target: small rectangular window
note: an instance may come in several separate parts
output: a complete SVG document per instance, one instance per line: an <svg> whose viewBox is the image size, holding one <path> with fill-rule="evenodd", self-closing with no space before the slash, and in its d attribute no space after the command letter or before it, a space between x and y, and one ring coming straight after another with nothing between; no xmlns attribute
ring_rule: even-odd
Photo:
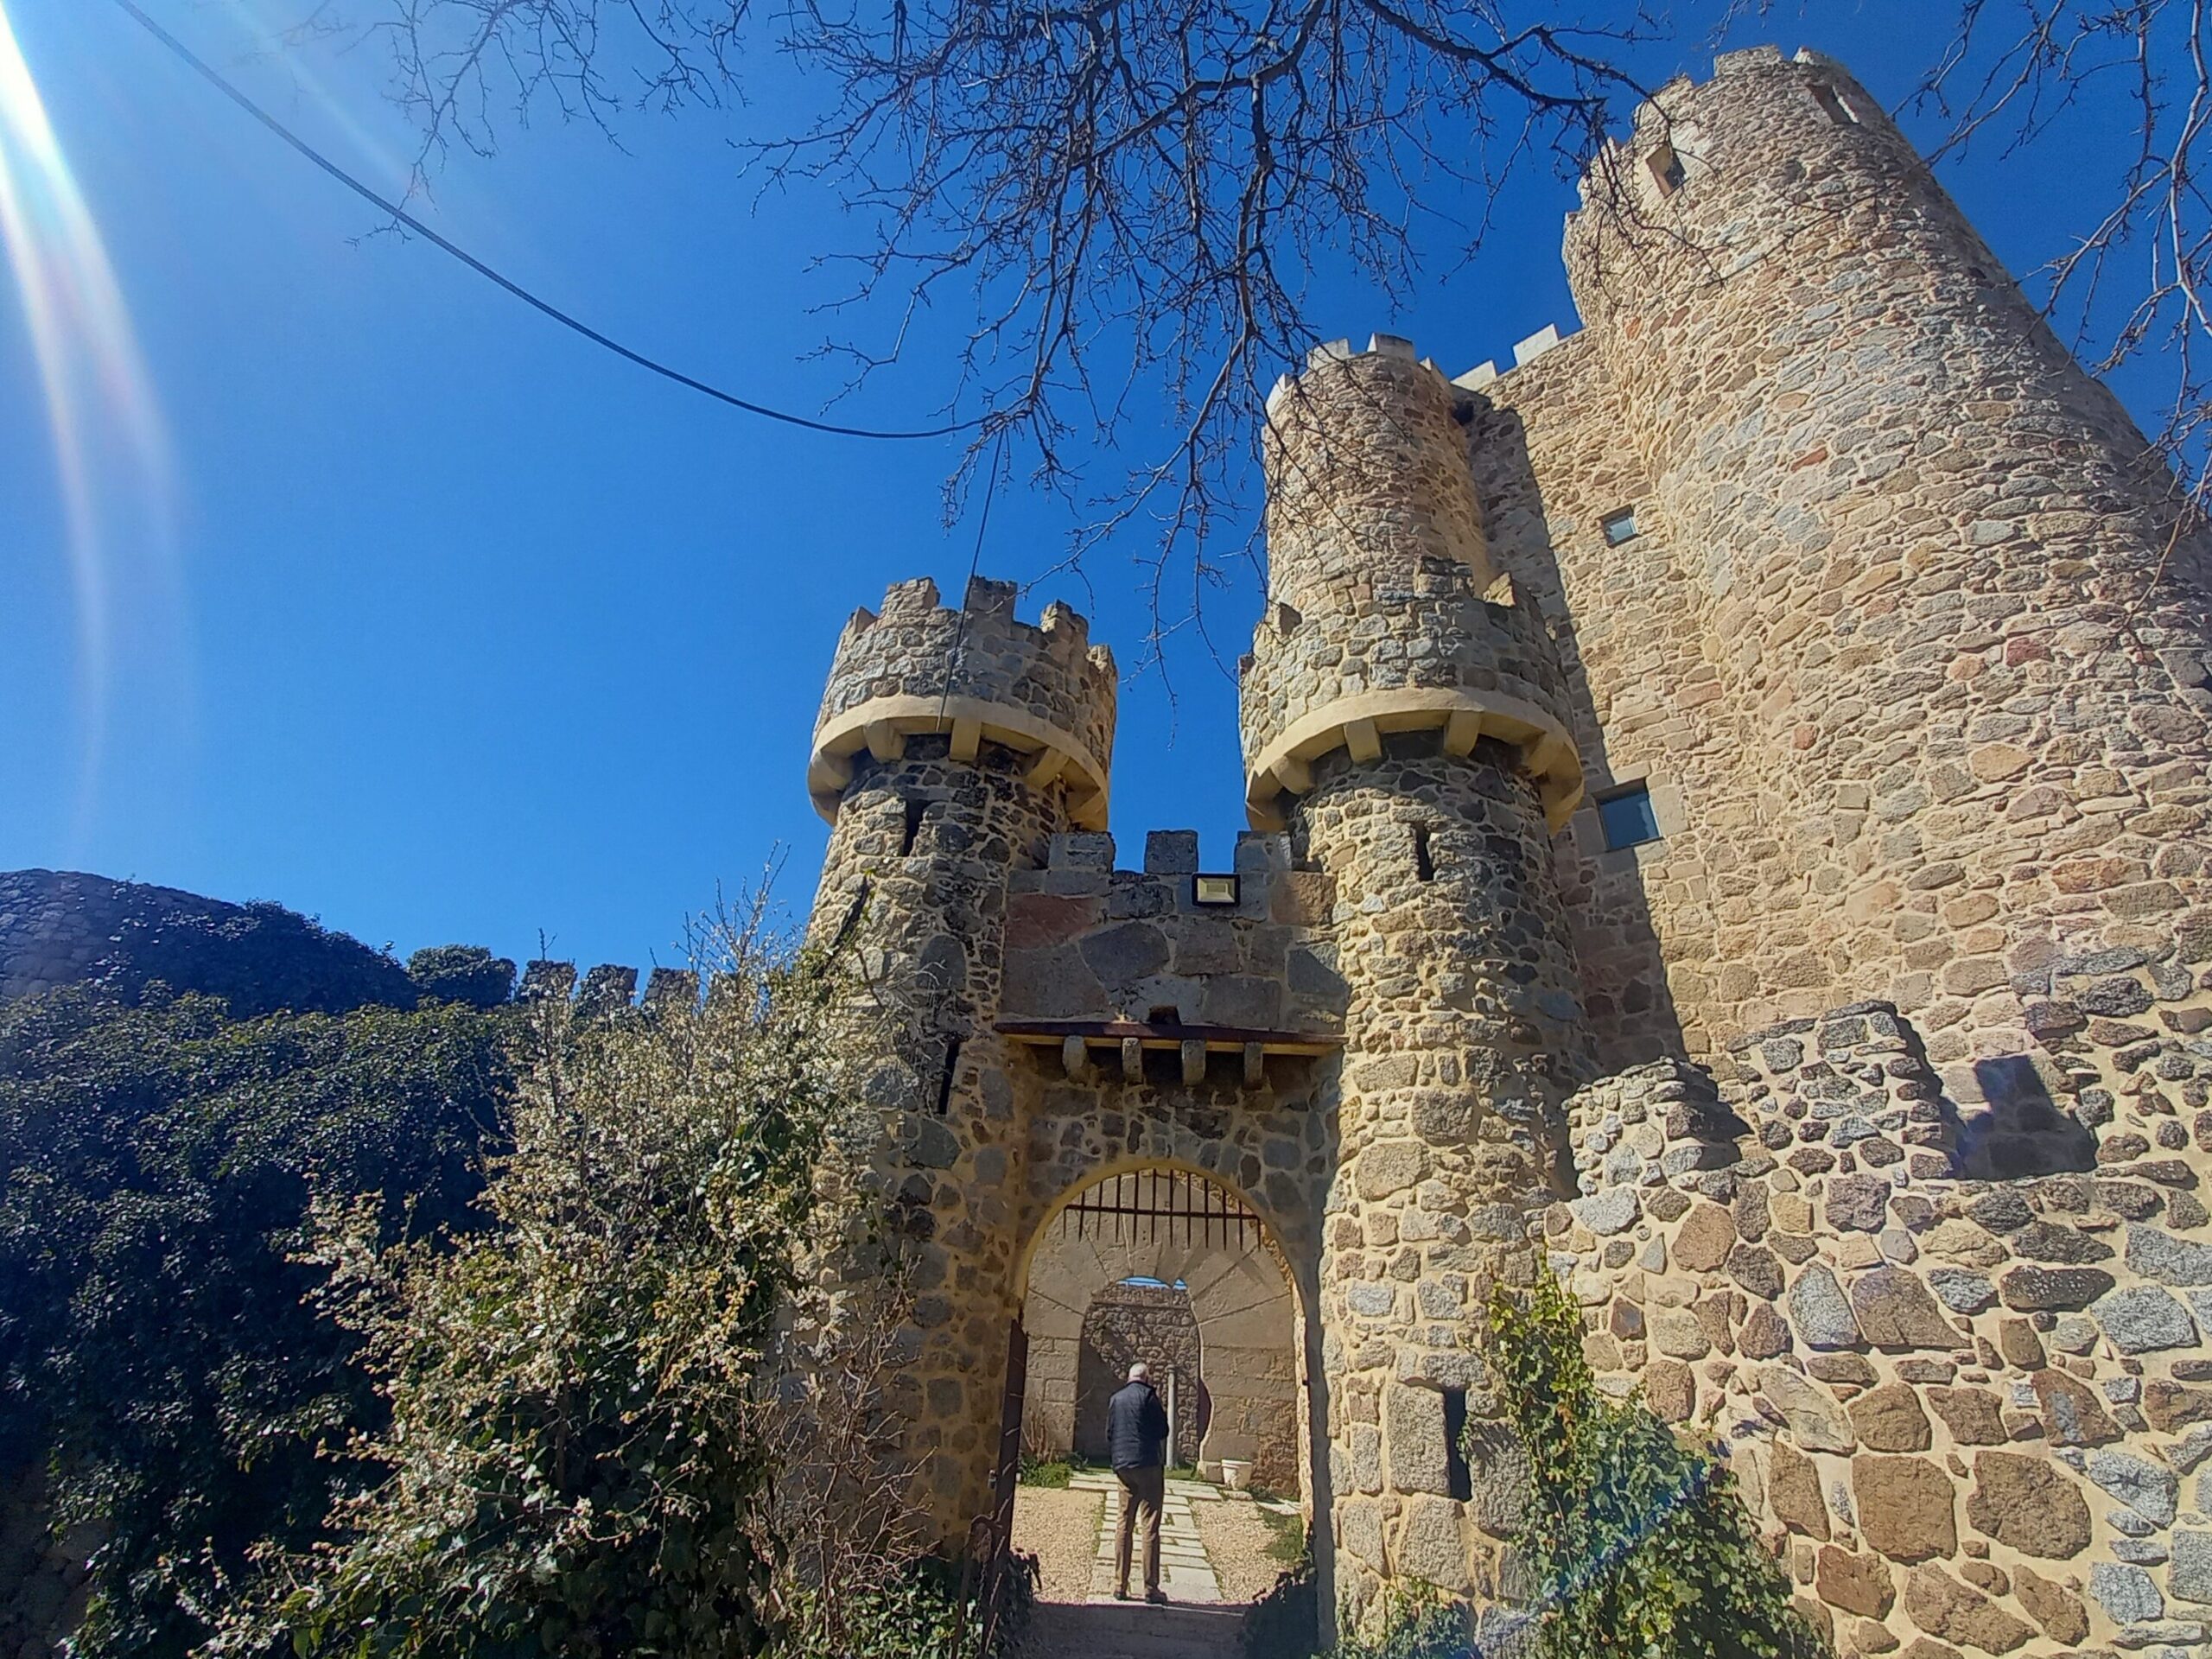
<svg viewBox="0 0 2212 1659"><path fill-rule="evenodd" d="M947 1039L936 1105L936 1114L942 1116L948 1115L957 1081L962 1045L960 1039L957 1037Z"/></svg>
<svg viewBox="0 0 2212 1659"><path fill-rule="evenodd" d="M1837 125L1845 126L1860 124L1859 118L1849 103L1832 86L1821 82L1814 82L1810 87L1814 99Z"/></svg>
<svg viewBox="0 0 2212 1659"><path fill-rule="evenodd" d="M1201 874L1192 877L1192 902L1198 906L1232 906L1239 903L1239 880L1236 874Z"/></svg>
<svg viewBox="0 0 2212 1659"><path fill-rule="evenodd" d="M1467 1414L1467 1395L1464 1389L1445 1389L1443 1397L1447 1486L1449 1497L1462 1503L1472 1500L1471 1472L1467 1461L1464 1442Z"/></svg>
<svg viewBox="0 0 2212 1659"><path fill-rule="evenodd" d="M1599 796L1597 804L1606 846L1609 850L1616 850L1660 839L1660 834L1648 785L1638 782Z"/></svg>
<svg viewBox="0 0 2212 1659"><path fill-rule="evenodd" d="M1435 865L1429 830L1424 826L1416 826L1412 830L1416 880L1424 883L1433 881L1435 875Z"/></svg>
<svg viewBox="0 0 2212 1659"><path fill-rule="evenodd" d="M1681 160L1671 144L1662 141L1653 151L1649 159L1650 171L1662 197L1670 196L1683 187L1687 181L1687 174Z"/></svg>
<svg viewBox="0 0 2212 1659"><path fill-rule="evenodd" d="M1604 518L1602 527L1605 541L1609 546L1618 546L1636 537L1639 534L1635 508L1630 507L1618 512Z"/></svg>

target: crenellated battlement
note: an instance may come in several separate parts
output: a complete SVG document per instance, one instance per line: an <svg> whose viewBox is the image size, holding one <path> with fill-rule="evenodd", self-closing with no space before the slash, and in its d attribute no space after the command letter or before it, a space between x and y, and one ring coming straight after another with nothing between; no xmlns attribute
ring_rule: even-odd
<svg viewBox="0 0 2212 1659"><path fill-rule="evenodd" d="M1707 81L1679 74L1635 106L1625 137L1607 141L1578 181L1579 208L1567 218L1568 245L1624 231L1645 226L1669 226L1700 216L1713 182L1733 188L1770 168L1801 162L1812 149L1840 137L1852 143L1874 136L1916 167L1918 157L1871 96L1835 60L1807 49L1788 58L1777 48L1764 46L1719 54ZM1719 248L1703 238L1669 248L1661 237L1646 251L1656 257L1689 257L1709 264ZM1738 207L1721 213L1732 238L1763 229L1754 222L1738 223ZM1578 301L1589 315L1588 299L1578 292Z"/></svg>
<svg viewBox="0 0 2212 1659"><path fill-rule="evenodd" d="M1581 772L1563 706L1564 687L1543 619L1492 569L1466 451L1472 400L1403 338L1376 334L1364 353L1338 340L1315 347L1302 374L1280 383L1270 398L1266 447L1270 598L1239 675L1249 816L1257 828L1285 823L1280 797L1309 792L1312 763L1339 750L1370 760L1391 733L1440 730L1446 752L1465 756L1484 737L1509 744L1534 778L1555 826L1580 800ZM1527 361L1544 346L1526 341Z"/></svg>
<svg viewBox="0 0 2212 1659"><path fill-rule="evenodd" d="M984 741L1001 746L1028 759L1027 779L1035 788L1064 787L1076 823L1100 827L1105 823L1116 697L1116 668L1109 649L1090 644L1087 620L1063 603L1048 604L1036 626L1016 618L1017 586L976 577L958 609L942 606L935 583L925 577L892 585L879 611L855 610L839 639L816 730L808 780L818 810L832 821L861 753L881 763L901 759L911 737L945 734L955 760L973 759Z"/></svg>
<svg viewBox="0 0 2212 1659"><path fill-rule="evenodd" d="M1266 412L1270 421L1287 414L1302 385L1309 395L1320 391L1329 378L1351 378L1370 372L1378 365L1394 365L1389 372L1410 371L1415 381L1427 377L1448 385L1446 375L1432 359L1419 359L1413 341L1400 336L1375 334L1363 350L1355 350L1348 338L1319 343L1309 350L1305 365L1299 372L1281 374L1266 401Z"/></svg>
<svg viewBox="0 0 2212 1659"><path fill-rule="evenodd" d="M701 977L695 970L654 967L647 978L642 1003L637 999L639 972L635 968L613 963L596 964L580 978L574 961L535 958L525 965L516 998L521 1002L568 1001L577 1014L607 1016L639 1007L646 1010L697 1007L700 998Z"/></svg>

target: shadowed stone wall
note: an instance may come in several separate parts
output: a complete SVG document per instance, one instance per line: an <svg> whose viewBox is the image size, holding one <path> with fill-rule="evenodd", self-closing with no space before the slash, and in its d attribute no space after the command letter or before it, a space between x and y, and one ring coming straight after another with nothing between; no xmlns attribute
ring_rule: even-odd
<svg viewBox="0 0 2212 1659"><path fill-rule="evenodd" d="M1959 1114L1910 1023L1887 1002L1859 1003L1740 1038L1714 1075L1678 1061L1652 1063L1592 1085L1571 1106L1583 1192L1545 1220L1552 1258L1585 1306L1585 1353L1611 1392L1639 1395L1664 1419L1722 1438L1766 1534L1800 1588L1802 1604L1847 1656L1885 1654L1921 1641L1923 1653L2197 1652L2212 1630L2212 1247L2200 1175L2212 1136L2212 1046L2197 1034L2212 1004L2212 939L2128 967L2101 963L2097 996L2139 1004L2152 1023L2081 1036L2064 1056L2094 1105L2094 1127L2054 1109L2018 1122L1986 1110ZM1977 1179L1972 1172L2022 1156L2019 1138L2037 1166L2074 1166L2031 1179Z"/></svg>

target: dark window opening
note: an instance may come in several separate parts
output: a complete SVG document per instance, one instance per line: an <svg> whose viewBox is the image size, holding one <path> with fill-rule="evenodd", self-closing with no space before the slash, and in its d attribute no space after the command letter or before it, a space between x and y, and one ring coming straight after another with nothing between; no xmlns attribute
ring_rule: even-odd
<svg viewBox="0 0 2212 1659"><path fill-rule="evenodd" d="M1810 88L1814 99L1837 125L1846 126L1860 124L1859 118L1848 102L1833 87L1825 83L1815 82Z"/></svg>
<svg viewBox="0 0 2212 1659"><path fill-rule="evenodd" d="M1464 1389L1448 1389L1442 1390L1448 1496L1460 1503L1472 1500L1471 1474L1466 1458L1464 1439L1467 1415L1467 1395Z"/></svg>
<svg viewBox="0 0 2212 1659"><path fill-rule="evenodd" d="M899 856L905 857L912 854L930 804L927 801L909 798L905 804L905 825Z"/></svg>
<svg viewBox="0 0 2212 1659"><path fill-rule="evenodd" d="M1161 1005L1152 1008L1147 1016L1147 1023L1155 1027L1179 1027L1182 1023L1178 1007L1173 1005Z"/></svg>
<svg viewBox="0 0 2212 1659"><path fill-rule="evenodd" d="M948 1115L957 1076L962 1045L958 1037L947 1039L943 1069L935 1110L939 1116Z"/></svg>
<svg viewBox="0 0 2212 1659"><path fill-rule="evenodd" d="M1603 534L1608 546L1619 546L1636 537L1639 532L1635 508L1625 508L1605 518L1602 523Z"/></svg>
<svg viewBox="0 0 2212 1659"><path fill-rule="evenodd" d="M1417 880L1424 883L1433 881L1435 875L1435 866L1429 830L1426 826L1416 826L1412 830L1415 872Z"/></svg>
<svg viewBox="0 0 2212 1659"><path fill-rule="evenodd" d="M1662 838L1648 785L1638 782L1599 796L1597 804L1607 849L1614 851Z"/></svg>
<svg viewBox="0 0 2212 1659"><path fill-rule="evenodd" d="M1649 159L1650 171L1662 197L1670 196L1687 184L1687 174L1681 159L1670 143L1662 142L1654 150Z"/></svg>

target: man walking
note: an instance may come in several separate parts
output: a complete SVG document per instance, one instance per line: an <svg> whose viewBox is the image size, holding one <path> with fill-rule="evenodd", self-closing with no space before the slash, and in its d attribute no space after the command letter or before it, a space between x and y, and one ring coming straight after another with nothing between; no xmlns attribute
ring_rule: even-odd
<svg viewBox="0 0 2212 1659"><path fill-rule="evenodd" d="M1170 1426L1158 1395L1148 1382L1148 1368L1141 1362L1129 1367L1127 1386L1112 1396L1109 1405L1109 1449L1115 1474L1122 1489L1116 1548L1116 1599L1128 1599L1134 1528L1141 1517L1144 1531L1144 1576L1147 1602L1161 1605L1167 1599L1160 1587L1161 1510L1164 1499L1165 1451Z"/></svg>

